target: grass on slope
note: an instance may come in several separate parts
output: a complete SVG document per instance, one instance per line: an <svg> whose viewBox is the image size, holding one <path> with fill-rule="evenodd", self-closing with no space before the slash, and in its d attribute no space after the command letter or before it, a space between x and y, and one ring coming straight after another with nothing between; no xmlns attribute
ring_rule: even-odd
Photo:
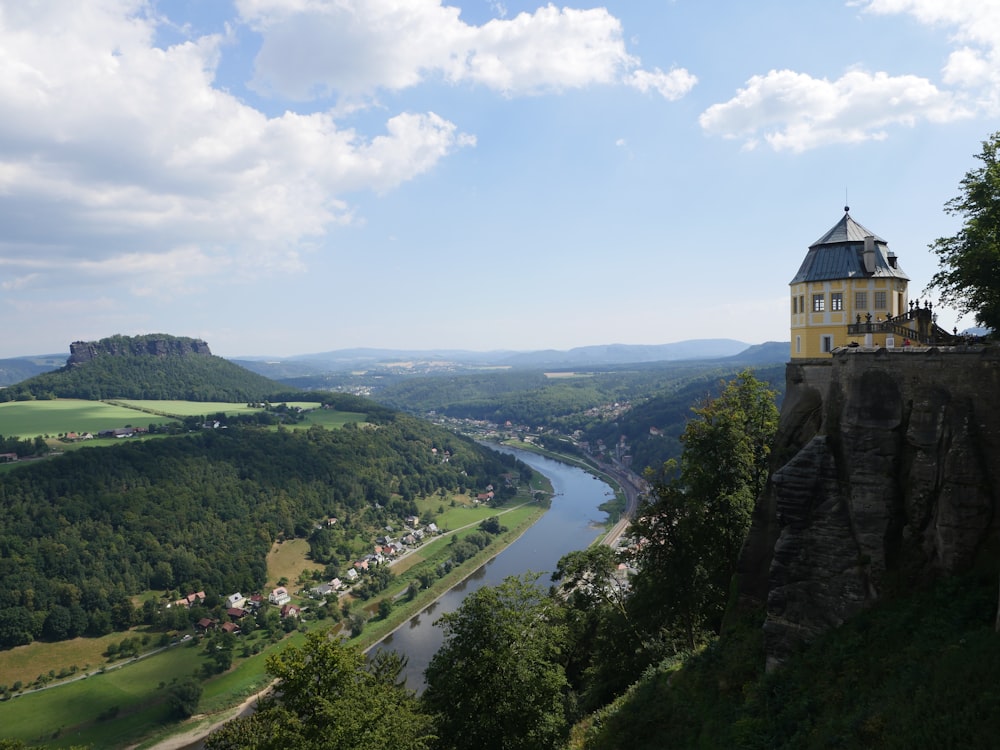
<svg viewBox="0 0 1000 750"><path fill-rule="evenodd" d="M18 437L24 439L44 435L56 436L67 432L92 433L132 425L146 426L152 423L162 424L173 420L166 417L141 413L132 409L103 402L74 399L58 399L54 400L0 402L0 435Z"/></svg>
<svg viewBox="0 0 1000 750"><path fill-rule="evenodd" d="M805 750L833 748L877 748L891 750L919 748L995 748L1000 724L1000 635L992 629L997 606L996 575L947 579L929 591L884 603L821 638L770 675L763 674L763 645L759 616L744 620L711 646L682 665L666 663L651 671L622 698L576 726L571 749L584 750L687 748L731 748L745 750Z"/></svg>
<svg viewBox="0 0 1000 750"><path fill-rule="evenodd" d="M188 416L214 415L221 412L230 415L246 414L262 410L244 403L140 400L93 401L78 399L54 399L52 400L18 401L0 403L0 435L25 439L48 435L53 437L70 432L97 434L101 431L128 426L145 426L177 421ZM287 405L311 409L302 423L292 425L293 429L318 424L331 429L340 427L347 423L363 421L366 415L360 413L316 408L317 404L308 402L291 402ZM61 450L71 446L59 444Z"/></svg>

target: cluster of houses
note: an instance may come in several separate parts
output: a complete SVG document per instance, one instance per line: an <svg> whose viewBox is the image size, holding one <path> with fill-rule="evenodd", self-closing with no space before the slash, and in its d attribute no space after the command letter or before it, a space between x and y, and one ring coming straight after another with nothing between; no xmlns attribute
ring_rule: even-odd
<svg viewBox="0 0 1000 750"><path fill-rule="evenodd" d="M410 516L403 520L408 528L399 540L389 535L394 531L387 526L387 534L379 538L369 554L353 563L343 575L343 579L338 577L310 589L310 595L314 598L325 598L347 590L373 568L389 563L413 547L420 545L427 536L439 534L441 530L433 523L422 525L418 516ZM265 598L262 594L254 594L248 597L238 592L227 596L224 605L229 621L223 622L207 617L201 618L194 626L201 631L218 630L235 634L241 632L240 623L246 616L256 613L265 603L279 608L282 619L300 617L301 609L291 601L291 595L286 586L277 586ZM167 606L190 608L204 604L206 595L204 591L190 593ZM329 518L327 525L336 525L337 518ZM488 487L487 494L492 498L492 487Z"/></svg>
<svg viewBox="0 0 1000 750"><path fill-rule="evenodd" d="M391 527L386 527L387 534L378 538L370 553L361 559L355 560L343 575L343 579L336 577L327 582L310 589L310 595L316 598L324 598L345 591L353 584L359 581L364 574L377 567L397 559L411 548L419 546L427 536L440 533L439 527L432 522L423 527L418 516L409 516L403 520L408 528L401 538L397 539L389 535L394 531ZM337 519L330 519L329 524L335 524Z"/></svg>
<svg viewBox="0 0 1000 750"><path fill-rule="evenodd" d="M246 617L257 612L266 603L262 594L254 594L248 597L238 591L226 597L225 604L225 611L230 621L223 622L207 617L202 618L195 623L196 629L200 631L220 630L224 632L236 634L241 632L240 622ZM279 607L282 619L300 617L301 609L291 602L291 597L286 587L278 586L269 593L266 602ZM190 593L168 606L189 608L203 604L206 598L204 591Z"/></svg>

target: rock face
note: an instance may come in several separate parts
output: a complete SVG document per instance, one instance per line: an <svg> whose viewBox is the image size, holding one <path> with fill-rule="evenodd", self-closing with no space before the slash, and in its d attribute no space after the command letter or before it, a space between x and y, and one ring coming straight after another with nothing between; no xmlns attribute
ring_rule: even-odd
<svg viewBox="0 0 1000 750"><path fill-rule="evenodd" d="M799 645L865 609L897 587L915 586L943 575L964 571L997 552L1000 530L1000 412L994 399L1000 399L1000 352L983 346L935 349L838 350L831 360L797 361L786 366L786 391L768 486L758 503L739 567L739 592L743 602L766 606L765 641L769 669L779 664Z"/></svg>
<svg viewBox="0 0 1000 750"><path fill-rule="evenodd" d="M167 356L212 355L208 344L202 340L164 335L149 335L137 337L115 336L95 342L74 342L70 344L70 355L66 366L80 365L102 356L130 356L149 355L163 357Z"/></svg>

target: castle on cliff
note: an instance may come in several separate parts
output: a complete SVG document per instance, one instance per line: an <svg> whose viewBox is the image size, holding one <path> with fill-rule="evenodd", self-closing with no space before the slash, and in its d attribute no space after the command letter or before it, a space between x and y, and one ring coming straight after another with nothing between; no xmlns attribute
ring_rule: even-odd
<svg viewBox="0 0 1000 750"><path fill-rule="evenodd" d="M914 345L931 345L951 342L956 337L938 327L930 303L910 302L908 294L909 278L899 265L897 256L890 250L886 241L855 221L846 206L844 216L834 226L812 245L790 285L791 359L828 358L837 347L893 348Z"/></svg>

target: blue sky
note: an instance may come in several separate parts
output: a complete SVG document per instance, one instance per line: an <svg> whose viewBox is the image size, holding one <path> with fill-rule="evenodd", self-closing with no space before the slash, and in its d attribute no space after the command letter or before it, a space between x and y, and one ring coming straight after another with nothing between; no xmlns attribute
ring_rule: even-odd
<svg viewBox="0 0 1000 750"><path fill-rule="evenodd" d="M788 339L788 284L811 243L840 219L846 199L856 220L888 241L919 297L938 265L927 245L961 226L942 210L996 125L1000 107L1000 4L978 0L817 0L812 2L659 0L557 5L495 0L176 0L0 0L0 357L68 351L69 342L122 334L161 333L205 338L216 354L281 356L359 346L422 349L527 350L613 343L654 344L694 338L735 338L751 343ZM941 323L969 327L974 321L941 309Z"/></svg>

